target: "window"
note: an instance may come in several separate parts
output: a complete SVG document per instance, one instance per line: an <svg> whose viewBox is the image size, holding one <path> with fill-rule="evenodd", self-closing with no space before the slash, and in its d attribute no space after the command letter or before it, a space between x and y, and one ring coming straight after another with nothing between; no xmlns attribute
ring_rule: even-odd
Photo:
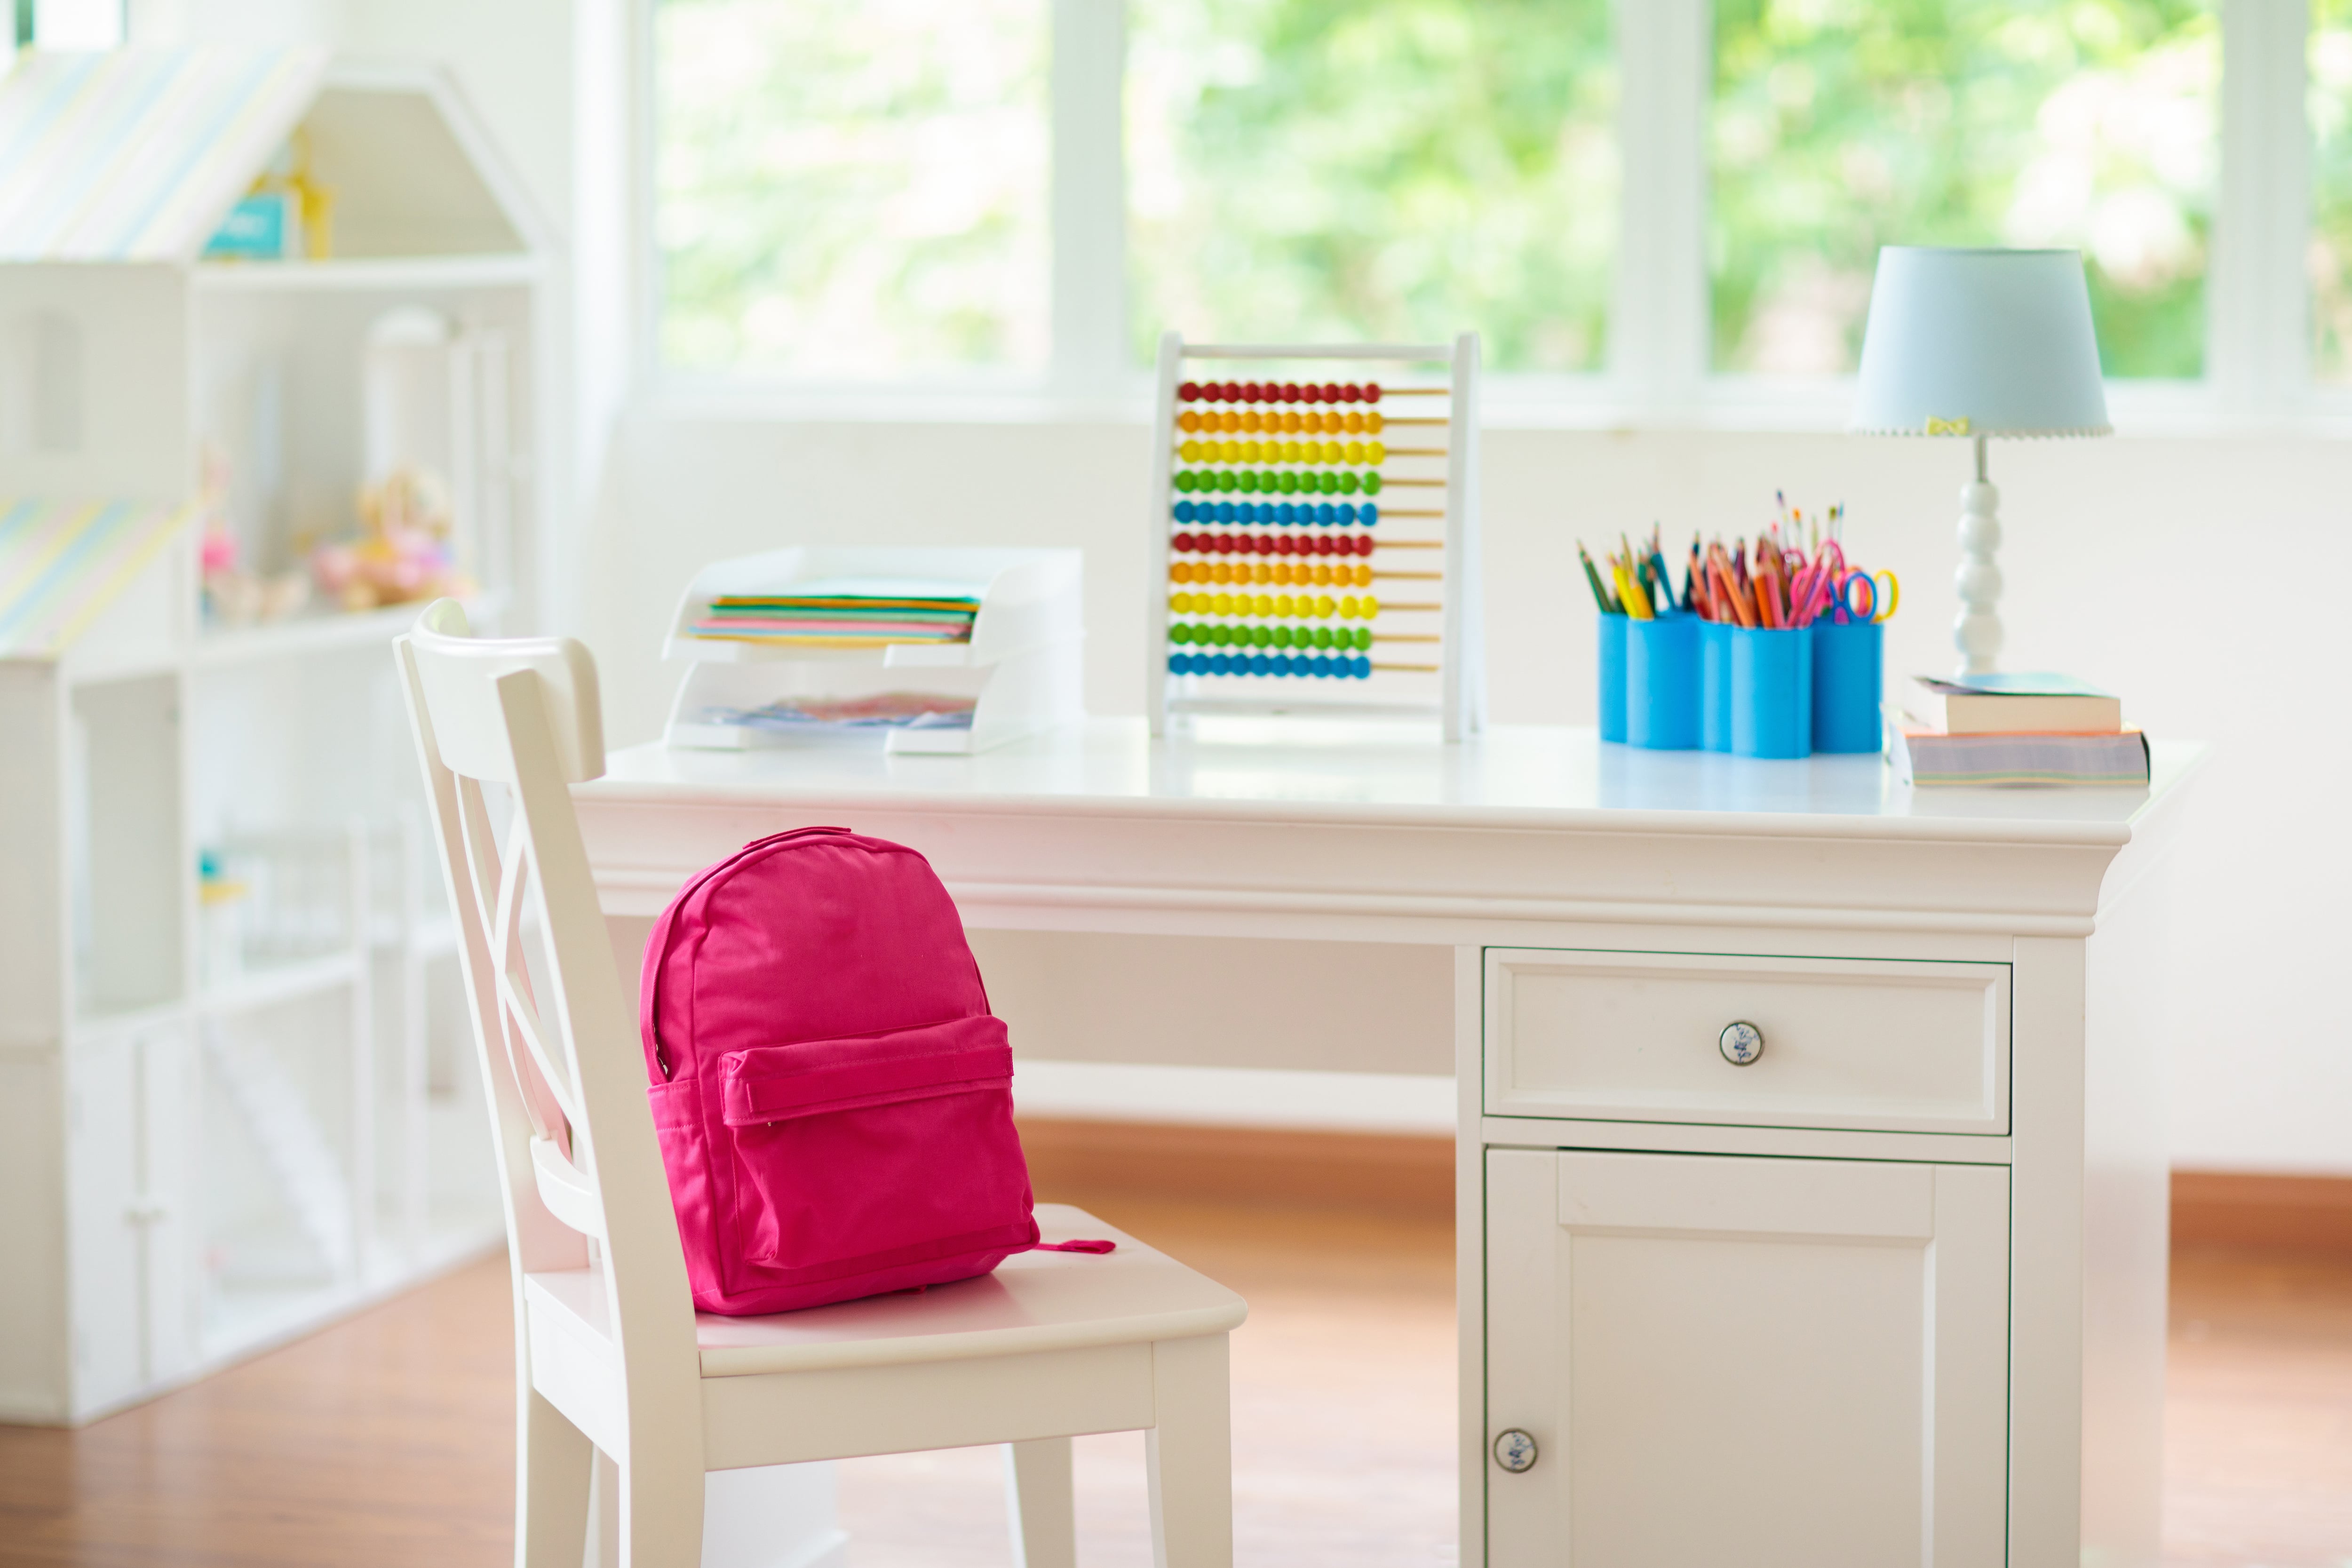
<svg viewBox="0 0 2352 1568"><path fill-rule="evenodd" d="M2312 212L2307 268L2312 298L2313 373L2331 383L2352 380L2352 0L2312 0L2308 58L2309 84L2307 110L2312 140Z"/></svg>
<svg viewBox="0 0 2352 1568"><path fill-rule="evenodd" d="M32 46L52 50L100 50L117 47L125 40L125 0L13 0L13 42L18 47ZM5 72L9 62L0 57L0 72Z"/></svg>
<svg viewBox="0 0 2352 1568"><path fill-rule="evenodd" d="M2277 0L647 0L654 19L652 196L659 363L691 374L895 387L963 376L1084 397L1134 398L1164 327L1202 341L1439 340L1465 326L1482 331L1501 403L1588 410L1571 417L1831 419L1858 354L1877 248L1885 242L2080 247L2107 372L2167 417L2263 417L2351 406L2352 323L2352 2Z"/></svg>
<svg viewBox="0 0 2352 1568"><path fill-rule="evenodd" d="M777 3L773 0L662 0L655 15L659 140L656 156L661 358L679 369L775 372L836 378L885 378L950 367L1040 367L1046 359L1049 277L1046 20L1041 0L857 0L853 4Z"/></svg>
<svg viewBox="0 0 2352 1568"><path fill-rule="evenodd" d="M2104 362L2111 377L2198 377L2204 365L2206 276L2218 159L2219 18L2209 6L2182 0L2067 0L2062 4L1943 0L1721 0L1715 9L1709 249L1713 363L1720 370L1793 374L1849 373L1857 361L1877 248L1883 243L2070 247L2083 249Z"/></svg>
<svg viewBox="0 0 2352 1568"><path fill-rule="evenodd" d="M1133 342L1147 362L1163 322L1197 340L1231 342L1442 341L1475 323L1485 334L1487 361L1498 369L1591 372L1603 369L1617 225L1616 83L1608 0L1146 0L1130 7L1125 87Z"/></svg>

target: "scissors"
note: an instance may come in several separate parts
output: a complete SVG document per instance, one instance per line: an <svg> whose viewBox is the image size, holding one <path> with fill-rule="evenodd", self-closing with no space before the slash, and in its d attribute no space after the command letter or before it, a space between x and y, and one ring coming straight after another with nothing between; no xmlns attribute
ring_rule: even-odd
<svg viewBox="0 0 2352 1568"><path fill-rule="evenodd" d="M1899 603L1899 580L1892 571L1881 571L1874 575L1858 570L1848 573L1840 580L1835 602L1840 625L1849 620L1883 623L1894 614ZM1856 587L1861 590L1857 603Z"/></svg>

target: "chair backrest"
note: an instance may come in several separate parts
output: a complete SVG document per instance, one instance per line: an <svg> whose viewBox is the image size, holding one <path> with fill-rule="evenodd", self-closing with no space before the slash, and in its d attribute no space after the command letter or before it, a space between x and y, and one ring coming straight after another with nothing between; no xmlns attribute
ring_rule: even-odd
<svg viewBox="0 0 2352 1568"><path fill-rule="evenodd" d="M518 1291L522 1273L588 1267L592 1239L602 1250L609 1317L625 1355L632 1431L652 1420L662 1442L699 1441L698 1372L690 1296L674 1214L646 1097L647 1080L633 1014L626 1006L567 786L603 773L602 727L594 662L582 644L563 638L485 639L471 637L462 605L446 599L430 605L395 647L452 906L479 1060L488 1088ZM512 805L500 847L488 790L505 793ZM529 955L530 925L540 931L542 985L534 989Z"/></svg>

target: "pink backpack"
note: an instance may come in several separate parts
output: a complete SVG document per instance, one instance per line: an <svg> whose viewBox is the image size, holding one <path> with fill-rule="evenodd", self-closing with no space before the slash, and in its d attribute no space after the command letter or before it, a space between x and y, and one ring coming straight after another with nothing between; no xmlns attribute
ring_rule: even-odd
<svg viewBox="0 0 2352 1568"><path fill-rule="evenodd" d="M954 904L923 857L905 847L833 827L809 827L761 839L691 879L656 922L646 950L640 1007L652 1108L697 1308L730 1316L769 1313L982 1275L1038 1240L1026 1168L1013 1121L1011 1055L1005 1024L992 1016Z"/></svg>

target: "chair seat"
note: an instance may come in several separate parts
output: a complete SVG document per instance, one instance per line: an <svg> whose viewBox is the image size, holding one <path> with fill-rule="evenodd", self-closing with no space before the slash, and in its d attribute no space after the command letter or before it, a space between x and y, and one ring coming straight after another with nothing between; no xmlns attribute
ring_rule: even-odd
<svg viewBox="0 0 2352 1568"><path fill-rule="evenodd" d="M696 1316L700 1370L705 1378L950 1360L1178 1339L1229 1331L1245 1320L1247 1306L1240 1296L1074 1206L1041 1204L1034 1212L1045 1242L1087 1237L1113 1239L1118 1248L1108 1255L1046 1252L1016 1253L988 1277L761 1317ZM528 1274L525 1291L541 1310L560 1313L600 1339L608 1339L604 1289L596 1269Z"/></svg>

